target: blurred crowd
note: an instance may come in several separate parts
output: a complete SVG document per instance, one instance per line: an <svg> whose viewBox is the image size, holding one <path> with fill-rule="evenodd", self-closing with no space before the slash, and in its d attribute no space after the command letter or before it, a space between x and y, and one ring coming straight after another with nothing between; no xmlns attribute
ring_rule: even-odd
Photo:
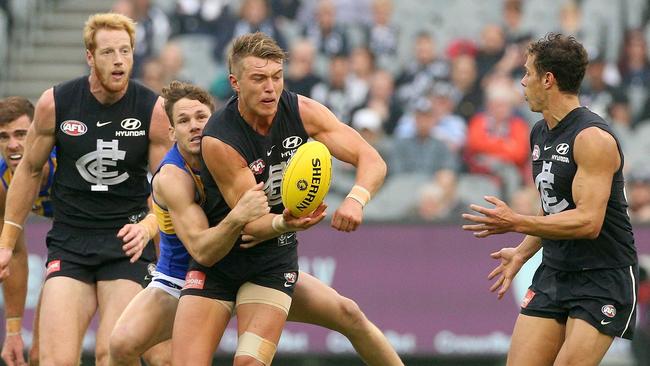
<svg viewBox="0 0 650 366"><path fill-rule="evenodd" d="M289 55L285 71L285 88L323 103L372 143L388 163L389 173L385 186L366 209L367 219L444 221L455 220L470 202L480 202L485 194L498 196L521 213L536 214L540 206L530 169L529 129L542 115L530 112L523 97L520 81L528 42L552 31L575 35L587 48L591 58L581 93L581 103L611 122L625 154L625 173L632 221L650 223L650 165L644 160L650 156L650 64L648 51L650 7L646 0L552 0L541 2L518 0L460 1L355 0L114 0L113 10L134 18L138 23L134 76L157 92L174 78L207 87L220 104L232 96L224 54L231 39L247 32L261 31L273 36ZM329 201L334 204L348 193L354 179L354 171L347 164L335 161ZM472 19L477 12L490 12L483 24Z"/></svg>

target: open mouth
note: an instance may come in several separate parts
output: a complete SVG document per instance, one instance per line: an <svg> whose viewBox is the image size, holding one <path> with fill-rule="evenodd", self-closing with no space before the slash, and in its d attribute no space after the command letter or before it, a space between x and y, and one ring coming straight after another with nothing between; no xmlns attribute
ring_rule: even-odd
<svg viewBox="0 0 650 366"><path fill-rule="evenodd" d="M262 98L262 103L267 104L271 104L275 103L275 99L273 98L264 98L263 100Z"/></svg>
<svg viewBox="0 0 650 366"><path fill-rule="evenodd" d="M196 136L190 139L190 142L194 143L195 142L199 142L201 141L201 137L203 136L199 135L197 136Z"/></svg>
<svg viewBox="0 0 650 366"><path fill-rule="evenodd" d="M114 79L120 79L124 76L125 72L123 71L113 71L111 74Z"/></svg>
<svg viewBox="0 0 650 366"><path fill-rule="evenodd" d="M21 157L22 159L22 154L12 154L8 156L9 159L13 161L20 161Z"/></svg>

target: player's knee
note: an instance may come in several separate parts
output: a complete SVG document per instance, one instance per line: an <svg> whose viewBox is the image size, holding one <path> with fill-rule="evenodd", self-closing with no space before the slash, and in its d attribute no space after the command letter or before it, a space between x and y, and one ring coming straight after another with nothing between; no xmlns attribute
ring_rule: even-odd
<svg viewBox="0 0 650 366"><path fill-rule="evenodd" d="M163 351L151 352L147 352L142 355L146 365L151 366L172 366L171 357L171 347L168 348L170 352L166 352L167 350Z"/></svg>
<svg viewBox="0 0 650 366"><path fill-rule="evenodd" d="M122 331L120 327L116 327L112 333L109 340L109 350L111 359L118 362L123 362L127 360L139 357L135 345L136 342L134 342Z"/></svg>
<svg viewBox="0 0 650 366"><path fill-rule="evenodd" d="M363 330L366 324L367 320L365 315L360 308L356 302L348 298L341 296L339 303L340 310L342 314L341 318L345 321L343 333L348 333L356 331Z"/></svg>
<svg viewBox="0 0 650 366"><path fill-rule="evenodd" d="M261 363L266 366L271 365L276 349L276 345L260 336L251 332L246 331L241 335L239 336L237 348L233 364L235 366L257 366Z"/></svg>

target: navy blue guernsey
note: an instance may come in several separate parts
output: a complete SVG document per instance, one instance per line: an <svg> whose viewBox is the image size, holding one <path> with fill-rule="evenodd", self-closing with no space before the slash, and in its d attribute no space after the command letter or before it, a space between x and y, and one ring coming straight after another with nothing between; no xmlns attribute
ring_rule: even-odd
<svg viewBox="0 0 650 366"><path fill-rule="evenodd" d="M254 175L256 182L265 182L264 189L267 196L271 212L281 214L284 209L281 198L280 191L282 175L289 159L295 152L298 147L307 141L308 137L301 120L299 112L297 94L283 90L279 103L277 112L269 132L265 137L252 129L244 120L237 109L238 100L236 96L230 99L223 109L212 115L204 130L203 135L216 138L234 148L245 160ZM231 209L224 200L222 195L211 174L202 160L201 175L206 193L206 202L204 207L210 226L215 226L229 213ZM259 244L247 251L262 251L266 248L288 245L297 245L295 233L286 233L278 237ZM240 250L238 241L233 250ZM209 159L209 156L202 156L203 159Z"/></svg>
<svg viewBox="0 0 650 366"><path fill-rule="evenodd" d="M550 130L545 120L537 121L531 132L533 178L540 193L542 207L545 215L554 214L576 208L572 195L572 185L577 169L573 155L574 141L579 132L590 127L597 127L611 134L616 140L621 160L621 165L614 175L611 190L601 231L596 239L582 239L560 240L542 239L543 249L543 263L552 268L568 271L576 271L592 269L619 268L635 264L637 259L632 229L627 211L627 204L624 192L624 179L622 174L624 159L619 143L606 121L585 107L575 109L562 119L555 128Z"/></svg>
<svg viewBox="0 0 650 366"><path fill-rule="evenodd" d="M56 117L55 134L58 164L52 194L54 209L54 221L75 227L99 229L111 229L139 221L147 213L147 198L150 192L147 173L150 121L157 98L155 93L135 81L130 81L127 91L119 101L110 105L102 105L90 91L88 77L84 76L55 86L54 91Z"/></svg>

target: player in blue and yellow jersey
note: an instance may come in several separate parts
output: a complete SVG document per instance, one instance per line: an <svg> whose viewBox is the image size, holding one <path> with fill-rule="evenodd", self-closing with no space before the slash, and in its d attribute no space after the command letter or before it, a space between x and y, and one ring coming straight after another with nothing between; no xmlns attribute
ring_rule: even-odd
<svg viewBox="0 0 650 366"><path fill-rule="evenodd" d="M0 100L0 151L2 155L0 167L0 213L4 216L6 193L13 177L14 171L23 156L25 136L34 116L34 107L30 101L22 97L14 96ZM3 294L5 301L6 334L2 351L2 357L7 365L19 365L24 363L23 352L24 345L21 334L23 315L26 297L26 287L21 285L27 281L28 270L27 263L27 253L23 234L21 235L14 250L14 255L10 263L11 276L3 282ZM50 193L53 175L56 167L56 157L53 151L44 168L43 181L32 211L35 214L46 217L52 217L52 209L50 201ZM0 220L0 228L4 221ZM37 353L36 348L32 348L35 353Z"/></svg>
<svg viewBox="0 0 650 366"><path fill-rule="evenodd" d="M183 287L190 256L178 236L187 233L182 229L195 225L194 221L202 218L207 228L207 220L199 204L204 200L202 184L198 174L200 141L203 128L214 108L213 101L207 92L195 86L178 82L174 82L162 91L166 101L166 109L172 123L170 135L175 144L163 159L153 178L153 205L160 229L160 254L152 280L146 289L138 294L127 307L115 326L110 343L110 365L136 365L141 354L149 348L171 338L173 324L181 288ZM224 249L224 256L236 241L244 224L269 212L266 197L260 186L249 190L229 216L230 221L201 232L201 245ZM192 212L182 216L176 215L168 209L168 198L171 194L188 198ZM159 181L172 183L164 193L160 192ZM183 225L171 225L173 220Z"/></svg>
<svg viewBox="0 0 650 366"><path fill-rule="evenodd" d="M153 279L147 288L134 298L118 321L112 334L110 343L111 365L136 365L139 357L147 348L170 338L181 289L185 284L185 278L190 258L184 247L188 249L193 257L204 262L216 262L225 256L233 247L239 238L245 224L269 212L267 198L260 183L247 190L230 212L217 226L209 228L207 217L200 205L204 199L201 180L197 171L200 157L200 140L204 126L213 109L211 100L207 92L195 86L175 81L163 90L166 110L173 126L171 134L176 144L165 157L152 181L154 205L160 228L160 256ZM379 329L367 319L355 302L340 295L333 289L309 274L301 272L296 285L294 297L288 316L289 321L309 323L335 330L346 336L360 355L368 365L398 366L403 364ZM234 304L215 300L231 311ZM255 243L247 243L246 248Z"/></svg>

